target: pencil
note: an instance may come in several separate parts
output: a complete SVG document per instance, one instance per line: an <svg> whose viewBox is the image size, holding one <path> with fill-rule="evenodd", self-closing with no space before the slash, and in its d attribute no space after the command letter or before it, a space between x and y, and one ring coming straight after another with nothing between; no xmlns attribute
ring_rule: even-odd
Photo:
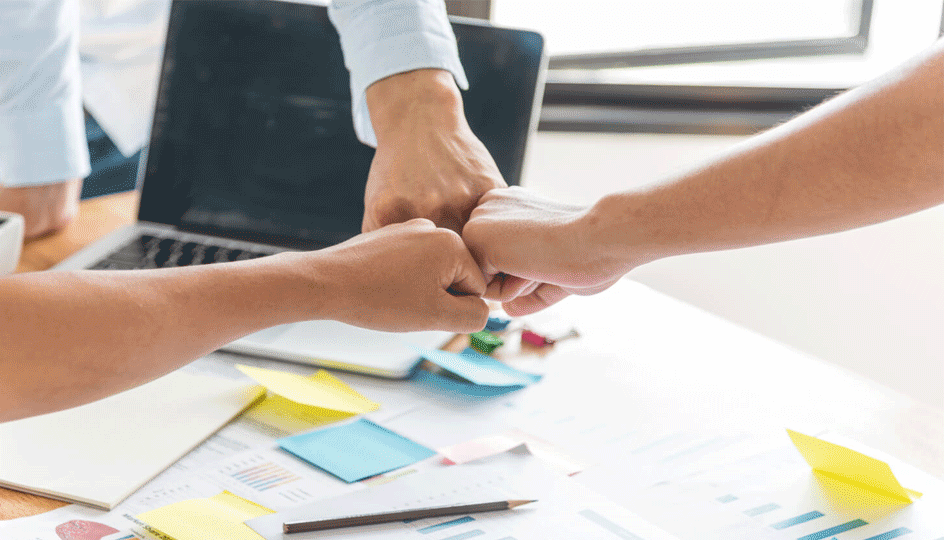
<svg viewBox="0 0 944 540"><path fill-rule="evenodd" d="M327 530L332 529L378 524L400 521L474 513L509 510L529 503L536 502L536 500L509 500L493 502L448 506L431 507L375 514L358 515L317 521L284 523L283 530L285 534Z"/></svg>

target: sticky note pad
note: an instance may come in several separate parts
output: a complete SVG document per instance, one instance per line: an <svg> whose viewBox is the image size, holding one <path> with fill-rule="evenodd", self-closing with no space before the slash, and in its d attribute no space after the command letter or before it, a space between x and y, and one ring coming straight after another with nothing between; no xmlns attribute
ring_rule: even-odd
<svg viewBox="0 0 944 540"><path fill-rule="evenodd" d="M262 540L260 536L242 522L247 520L274 513L274 511L225 491L211 498L186 500L140 514L138 518L151 527L176 540Z"/></svg>
<svg viewBox="0 0 944 540"><path fill-rule="evenodd" d="M365 419L361 419L352 423L324 429L306 434L280 439L279 444L283 449L349 483L394 470L417 462L435 455L434 451L416 443Z"/></svg>
<svg viewBox="0 0 944 540"><path fill-rule="evenodd" d="M331 411L350 414L361 414L377 410L381 405L366 398L335 377L322 370L309 377L287 372L241 365L236 368L269 390L268 391L300 405Z"/></svg>
<svg viewBox="0 0 944 540"><path fill-rule="evenodd" d="M848 448L787 429L788 434L801 455L818 475L848 485L861 491L888 498L907 504L922 496L921 493L905 488L900 484L887 463Z"/></svg>
<svg viewBox="0 0 944 540"><path fill-rule="evenodd" d="M540 380L542 376L519 371L491 357L482 354L470 348L468 348L459 354L440 350L425 350L420 352L423 358L456 375L476 385L503 387L523 387L534 383Z"/></svg>

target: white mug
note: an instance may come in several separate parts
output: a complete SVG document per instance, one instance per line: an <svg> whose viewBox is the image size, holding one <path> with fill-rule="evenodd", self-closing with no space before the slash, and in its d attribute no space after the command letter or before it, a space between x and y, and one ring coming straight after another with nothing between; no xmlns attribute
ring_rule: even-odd
<svg viewBox="0 0 944 540"><path fill-rule="evenodd" d="M0 276L13 272L17 266L22 248L24 231L24 221L21 215L8 212L4 212L0 211Z"/></svg>

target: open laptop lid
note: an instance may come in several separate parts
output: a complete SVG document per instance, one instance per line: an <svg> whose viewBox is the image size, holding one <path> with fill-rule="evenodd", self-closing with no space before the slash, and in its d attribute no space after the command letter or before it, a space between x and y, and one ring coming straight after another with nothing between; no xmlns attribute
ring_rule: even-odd
<svg viewBox="0 0 944 540"><path fill-rule="evenodd" d="M151 137L144 170L139 219L203 233L299 248L316 248L339 243L361 232L364 189L374 150L358 141L353 129L349 83L338 36L324 6L273 1L174 0L172 8ZM544 70L543 39L535 32L498 28L464 19L452 20L460 54L472 89L462 94L470 127L492 154L507 183L518 184L528 138L536 123Z"/></svg>

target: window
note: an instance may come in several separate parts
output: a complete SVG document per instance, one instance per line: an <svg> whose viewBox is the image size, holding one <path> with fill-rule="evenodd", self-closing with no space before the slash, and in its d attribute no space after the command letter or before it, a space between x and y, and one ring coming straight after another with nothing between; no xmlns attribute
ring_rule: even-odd
<svg viewBox="0 0 944 540"><path fill-rule="evenodd" d="M772 126L840 91L874 78L930 45L941 34L944 18L942 0L739 0L662 0L655 2L636 0L491 0L491 18L496 24L537 29L545 35L550 62L541 129L611 131L651 131L749 133Z"/></svg>

